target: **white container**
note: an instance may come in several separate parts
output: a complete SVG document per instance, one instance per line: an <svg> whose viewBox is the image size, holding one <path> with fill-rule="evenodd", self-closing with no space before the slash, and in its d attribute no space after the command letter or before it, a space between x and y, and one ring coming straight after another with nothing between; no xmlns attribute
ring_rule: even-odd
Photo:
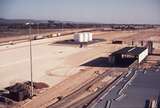
<svg viewBox="0 0 160 108"><path fill-rule="evenodd" d="M74 41L79 42L79 35L80 34L76 33L74 35Z"/></svg>
<svg viewBox="0 0 160 108"><path fill-rule="evenodd" d="M92 33L86 32L82 32L84 33L75 33L74 36L74 41L79 42L87 42L92 41Z"/></svg>
<svg viewBox="0 0 160 108"><path fill-rule="evenodd" d="M61 36L61 33L57 33L57 36Z"/></svg>
<svg viewBox="0 0 160 108"><path fill-rule="evenodd" d="M84 36L84 42L88 42L88 33L84 33L83 36L84 34L83 38Z"/></svg>
<svg viewBox="0 0 160 108"><path fill-rule="evenodd" d="M75 33L74 36L74 41L77 42L84 42L84 40L83 33Z"/></svg>
<svg viewBox="0 0 160 108"><path fill-rule="evenodd" d="M88 41L92 41L92 33L88 33Z"/></svg>
<svg viewBox="0 0 160 108"><path fill-rule="evenodd" d="M83 33L79 33L79 42L84 42L84 37Z"/></svg>
<svg viewBox="0 0 160 108"><path fill-rule="evenodd" d="M52 34L53 37L56 37L58 35L56 34Z"/></svg>

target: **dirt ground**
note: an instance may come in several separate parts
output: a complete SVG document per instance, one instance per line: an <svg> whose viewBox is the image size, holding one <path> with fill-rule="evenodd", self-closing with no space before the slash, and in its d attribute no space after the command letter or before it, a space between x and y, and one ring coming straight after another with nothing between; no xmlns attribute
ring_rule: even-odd
<svg viewBox="0 0 160 108"><path fill-rule="evenodd" d="M158 41L159 43L160 39L160 28L155 28L157 29L151 29L147 30L137 31L138 32L130 36L125 37L121 37L121 39L128 41L132 41L130 40L137 41L150 41L148 40L153 41Z"/></svg>
<svg viewBox="0 0 160 108"><path fill-rule="evenodd" d="M74 46L56 45L52 44L53 42L66 39L72 39L74 35L67 35L69 36L62 37L58 37L47 39L37 40L32 42L33 60L33 74L34 78L32 78L36 81L40 81L45 82L51 85L52 86L58 83L66 78L71 75L75 73L76 68L83 63L100 56L103 55L108 55L115 50L116 50L124 46L118 45L111 45L113 44L106 45L106 43L105 42L101 43L97 43L92 45L90 45L84 48L79 48L79 46ZM0 83L0 88L16 83L14 82L30 80L29 50L29 42L22 42L24 43L20 43L13 45L8 45L0 46L0 66L1 68L0 73L2 77ZM12 76L8 75L12 74ZM113 36L114 38L114 33Z"/></svg>
<svg viewBox="0 0 160 108"><path fill-rule="evenodd" d="M106 56L106 57L114 51L128 45L126 44L114 44L108 43L108 41L115 40L124 40L126 41L146 39L150 40L151 39L157 41L160 36L160 29L154 29L156 30L133 31L106 31L108 32L97 31L93 32L93 38L101 38L107 40L104 42L89 45L83 48L79 48L79 46L57 45L51 44L60 40L73 39L73 35L69 35L62 37L58 37L46 39L38 40L32 42L33 58L33 80L36 81L44 82L50 85L49 89L38 96L34 97L32 101L28 100L24 107L29 108L33 108L39 106L39 107L43 104L47 103L55 97L64 94L66 95L78 86L82 84L86 81L91 79L95 77L94 71L98 69L99 70L104 69L99 67L93 69L93 71L91 67L84 67L80 65L99 57ZM0 46L0 60L1 58L0 65L0 88L2 89L7 86L11 85L17 82L20 82L30 80L29 49L29 42L22 42L24 43L19 43L12 45L8 45ZM74 82L70 80L75 78ZM82 73L82 70L86 70L84 71ZM63 80L63 85L62 83Z"/></svg>
<svg viewBox="0 0 160 108"><path fill-rule="evenodd" d="M39 33L37 29L32 29L31 31L31 35L34 36L39 36L37 35L46 36L52 34L53 37L56 37L58 32L59 33L62 35L69 34L70 34L74 32L78 32L83 31L91 30L94 28L90 29L92 28L87 28L83 29L39 29ZM13 32L0 32L0 43L15 40L13 41L18 40L22 40L30 38L28 37L29 35L29 30L27 29L16 29L18 30L14 30Z"/></svg>

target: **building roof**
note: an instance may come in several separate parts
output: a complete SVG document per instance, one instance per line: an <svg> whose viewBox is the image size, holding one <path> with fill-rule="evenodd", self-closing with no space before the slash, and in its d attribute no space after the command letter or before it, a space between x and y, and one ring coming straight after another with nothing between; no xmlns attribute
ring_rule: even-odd
<svg viewBox="0 0 160 108"><path fill-rule="evenodd" d="M123 48L113 53L112 54L112 55L121 54L125 54L130 55L137 56L143 52L146 48L144 47L127 47Z"/></svg>

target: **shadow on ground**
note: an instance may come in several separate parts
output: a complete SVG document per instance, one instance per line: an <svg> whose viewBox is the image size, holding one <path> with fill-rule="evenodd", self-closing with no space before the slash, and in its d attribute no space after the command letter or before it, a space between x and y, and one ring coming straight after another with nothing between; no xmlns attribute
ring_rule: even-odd
<svg viewBox="0 0 160 108"><path fill-rule="evenodd" d="M80 42L77 42L72 39L68 40L64 40L55 42L50 44L51 45L57 44L68 45L80 45ZM107 41L104 39L94 39L90 42L85 42L82 44L87 45L88 45L97 43Z"/></svg>
<svg viewBox="0 0 160 108"><path fill-rule="evenodd" d="M101 57L97 58L88 62L81 65L82 66L98 67L113 67L126 68L130 66L135 60L135 59L128 58L124 59L119 63L115 64L114 65L110 63L108 57Z"/></svg>

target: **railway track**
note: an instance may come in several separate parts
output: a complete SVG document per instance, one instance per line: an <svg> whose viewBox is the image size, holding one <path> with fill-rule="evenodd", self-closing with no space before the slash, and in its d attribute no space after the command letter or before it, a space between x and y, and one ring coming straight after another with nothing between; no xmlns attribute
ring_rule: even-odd
<svg viewBox="0 0 160 108"><path fill-rule="evenodd" d="M66 105L72 101L81 94L83 93L94 84L96 83L111 73L107 71L111 71L109 70L106 71L102 74L100 74L95 78L89 82L87 83L79 89L75 91L69 95L65 97L53 104L47 107L50 108L63 108L61 107L66 108L68 108L64 106Z"/></svg>
<svg viewBox="0 0 160 108"><path fill-rule="evenodd" d="M50 108L81 108L87 106L102 92L109 87L119 79L124 76L123 75L122 73L118 78L117 78L110 84L108 86L108 84L103 87L102 89L98 89L97 91L82 99L73 103L70 102L74 101L72 100L79 96L87 90L88 90L89 86L90 87L97 82L101 80L109 74L111 73L107 71L110 71L112 70L108 70L105 72L102 74L101 74L94 79L88 83L86 84L82 87L76 91L69 95L65 97L59 101L47 107ZM70 103L72 104L69 104Z"/></svg>
<svg viewBox="0 0 160 108"><path fill-rule="evenodd" d="M123 79L126 78L126 77L128 73L124 74L121 76L114 82L110 85L111 86L105 89L100 93L98 94L100 95L96 95L98 96L90 102L87 106L87 108L94 108L97 102L98 102L104 99L104 97L108 95L110 93L111 89L115 89L115 87L119 84L119 80L120 82L122 78ZM106 105L107 106L112 106L110 105L111 103L108 103L110 100L112 102L113 100L117 100L117 101L124 97L125 97L126 94L121 94L119 95L119 94L123 89L124 91L125 86L129 84L126 83L128 83L133 80L131 79L134 78L135 72L131 72L133 73L129 73L131 74L127 77L128 80L124 82L124 85L123 83L122 88L118 88L120 89L116 92L117 94L118 95L120 96L116 97L113 98L112 96L112 99L107 100ZM109 107L104 107L107 108L111 108Z"/></svg>
<svg viewBox="0 0 160 108"><path fill-rule="evenodd" d="M77 102L73 104L66 108L73 108L71 107L76 108L90 108L90 106L92 106L94 102L98 101L100 95L104 93L103 92L111 90L112 87L119 82L120 79L126 75L126 73L124 74L122 74L118 77L111 83L109 85L105 85L103 88L92 94Z"/></svg>

